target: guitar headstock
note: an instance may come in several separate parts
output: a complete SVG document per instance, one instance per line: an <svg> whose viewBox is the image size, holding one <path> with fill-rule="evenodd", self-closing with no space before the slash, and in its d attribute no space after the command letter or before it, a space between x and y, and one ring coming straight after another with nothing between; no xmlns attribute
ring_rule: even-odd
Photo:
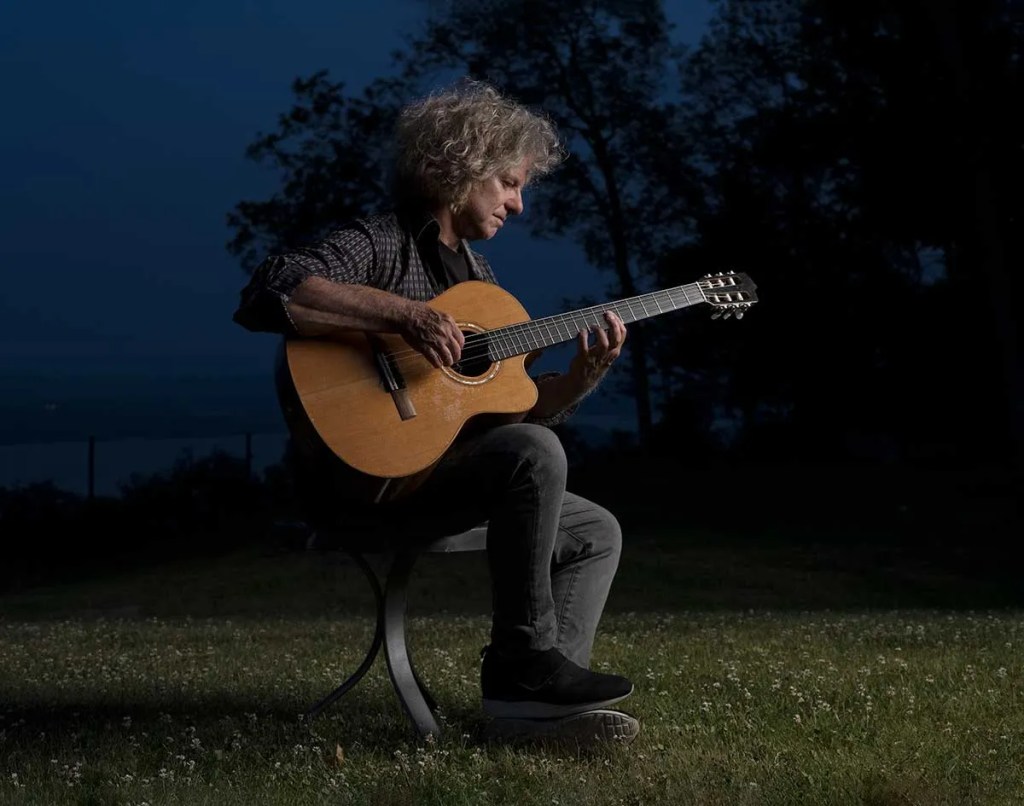
<svg viewBox="0 0 1024 806"><path fill-rule="evenodd" d="M707 302L715 308L711 319L726 319L731 316L740 320L753 304L757 302L756 286L746 274L729 271L724 273L706 275L697 283Z"/></svg>

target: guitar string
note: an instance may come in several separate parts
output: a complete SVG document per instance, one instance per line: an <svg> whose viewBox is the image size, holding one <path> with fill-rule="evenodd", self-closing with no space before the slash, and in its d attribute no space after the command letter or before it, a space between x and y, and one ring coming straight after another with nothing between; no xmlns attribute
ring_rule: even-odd
<svg viewBox="0 0 1024 806"><path fill-rule="evenodd" d="M705 301L705 295L701 292L699 284L695 283L641 295L612 303L598 305L568 313L515 324L466 336L459 363L490 356L490 346L511 347L515 350L509 356L529 353L542 347L534 336L551 338L551 326L557 328L560 342L574 340L578 335L580 322L589 327L604 324L596 320L588 323L587 317L607 311L628 312L623 321L628 323L685 307ZM428 362L425 356L415 349L408 348L391 353L385 353L384 358L399 367L408 366L410 360ZM577 328L575 333L563 334L560 329L568 323ZM672 306L666 310L662 308L659 299L669 302ZM637 305L643 312L643 316L634 316ZM698 299L691 299L690 293L695 289L698 295ZM648 311L645 300L658 310Z"/></svg>

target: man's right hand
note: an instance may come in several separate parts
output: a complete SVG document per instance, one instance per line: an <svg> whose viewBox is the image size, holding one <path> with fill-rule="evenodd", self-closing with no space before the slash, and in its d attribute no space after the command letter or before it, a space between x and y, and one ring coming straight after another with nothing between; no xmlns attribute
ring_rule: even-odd
<svg viewBox="0 0 1024 806"><path fill-rule="evenodd" d="M422 354L435 367L450 366L460 359L465 337L454 320L449 314L436 310L425 303L413 303L410 307L408 316L402 328L401 334L408 344Z"/></svg>
<svg viewBox="0 0 1024 806"><path fill-rule="evenodd" d="M368 286L334 282L318 277L309 277L295 288L287 305L287 310L299 334L307 338L354 330L375 332L400 333L411 347L423 355L435 367L450 366L460 359L464 340L463 334L451 316L428 305Z"/></svg>

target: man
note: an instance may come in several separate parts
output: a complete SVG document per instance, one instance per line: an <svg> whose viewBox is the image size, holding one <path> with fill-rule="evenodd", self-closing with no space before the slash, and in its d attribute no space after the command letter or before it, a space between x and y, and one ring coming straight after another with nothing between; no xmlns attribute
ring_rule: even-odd
<svg viewBox="0 0 1024 806"><path fill-rule="evenodd" d="M539 399L524 421L465 433L449 450L423 484L402 500L376 505L370 517L389 524L415 523L418 533L444 534L488 521L488 557L493 593L491 641L484 651L481 680L484 710L498 720L542 720L547 733L562 724L608 737L631 739L639 727L634 718L608 709L633 692L630 680L588 670L594 637L618 563L622 536L616 519L602 507L566 491L566 458L551 425L563 421L598 383L620 353L627 332L619 317L607 314L607 328L579 334L577 352L566 373L546 373L536 378ZM425 303L459 281L497 282L486 260L468 246L469 241L493 238L511 217L523 212L523 191L530 181L549 173L565 156L551 123L480 82L466 82L405 107L398 122L394 211L349 222L313 246L266 258L242 293L234 320L249 330L313 337L349 330L399 334L438 369L459 361L465 338L453 318ZM341 484L336 458L305 452L303 485L323 504L338 499Z"/></svg>

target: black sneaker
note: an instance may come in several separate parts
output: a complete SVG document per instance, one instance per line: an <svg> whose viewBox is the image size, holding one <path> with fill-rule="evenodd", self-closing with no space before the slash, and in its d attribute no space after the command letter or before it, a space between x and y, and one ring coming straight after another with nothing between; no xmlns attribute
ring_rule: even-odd
<svg viewBox="0 0 1024 806"><path fill-rule="evenodd" d="M616 744L627 744L634 740L640 731L640 721L628 713L606 709L597 709L559 718L547 719L499 718L491 720L485 729L484 735L487 740L505 743L569 744L578 747L593 747Z"/></svg>
<svg viewBox="0 0 1024 806"><path fill-rule="evenodd" d="M481 685L484 711L495 718L532 719L551 719L605 708L624 699L633 692L633 684L624 677L593 672L577 665L554 648L533 655L525 659L504 659L495 651L485 648L481 674Z"/></svg>

